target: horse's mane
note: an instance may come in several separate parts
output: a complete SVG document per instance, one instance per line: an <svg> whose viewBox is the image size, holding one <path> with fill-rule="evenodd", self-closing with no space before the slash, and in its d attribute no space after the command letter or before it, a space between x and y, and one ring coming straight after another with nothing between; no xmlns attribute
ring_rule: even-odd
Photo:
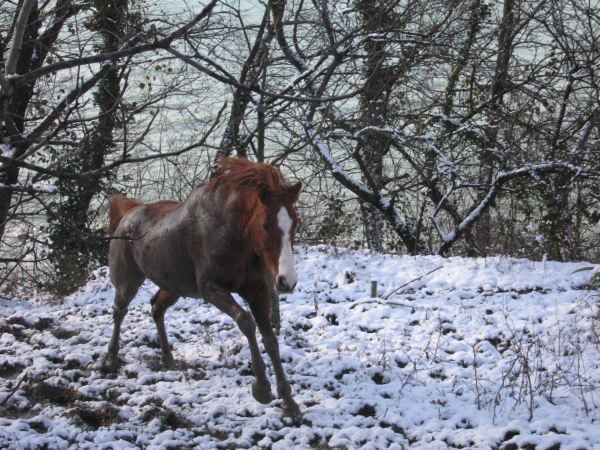
<svg viewBox="0 0 600 450"><path fill-rule="evenodd" d="M241 192L253 190L257 193L262 190L266 190L270 193L275 194L279 194L283 191L286 184L279 169L271 165L263 163L254 163L245 158L233 157L227 157L220 161L218 171L215 177L206 185L205 190L209 192L214 190L222 186L229 192Z"/></svg>
<svg viewBox="0 0 600 450"><path fill-rule="evenodd" d="M242 205L241 214L238 219L246 236L250 237L257 245L263 246L267 238L263 225L264 218L267 213L267 206L264 202L265 195L272 195L279 196L283 194L288 186L279 170L274 166L262 163L254 163L244 158L229 157L223 159L220 163L219 169L216 175L204 188L204 192L210 192L220 188L228 196L235 194L238 200L238 205ZM272 267L272 271L277 269Z"/></svg>

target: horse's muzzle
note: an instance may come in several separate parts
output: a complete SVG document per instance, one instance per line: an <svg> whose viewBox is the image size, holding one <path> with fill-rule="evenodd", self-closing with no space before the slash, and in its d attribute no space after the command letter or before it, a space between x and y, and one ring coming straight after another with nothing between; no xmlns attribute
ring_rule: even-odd
<svg viewBox="0 0 600 450"><path fill-rule="evenodd" d="M281 293L289 293L293 292L296 285L296 283L290 284L285 276L281 275L280 275L276 277L276 287L278 292Z"/></svg>

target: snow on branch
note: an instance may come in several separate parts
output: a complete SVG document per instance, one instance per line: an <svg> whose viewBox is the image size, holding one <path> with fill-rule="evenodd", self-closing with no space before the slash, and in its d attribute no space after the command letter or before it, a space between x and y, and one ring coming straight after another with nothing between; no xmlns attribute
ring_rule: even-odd
<svg viewBox="0 0 600 450"><path fill-rule="evenodd" d="M333 175L342 185L360 197L368 201L375 201L376 194L363 184L355 180L347 173L342 168L335 159L328 145L318 137L318 135L314 128L307 125L306 124L305 129L307 135L310 139L312 144L315 149L319 153Z"/></svg>
<svg viewBox="0 0 600 450"><path fill-rule="evenodd" d="M500 171L491 185L485 196L472 207L470 212L464 220L449 233L442 237L443 243L439 249L437 254L444 255L450 248L462 235L466 231L470 229L473 225L492 204L500 189L505 183L513 179L523 177L534 177L540 174L563 172L570 172L574 178L578 177L600 179L600 176L589 174L580 167L561 161L551 161L549 162L542 162L525 166L508 172Z"/></svg>
<svg viewBox="0 0 600 450"><path fill-rule="evenodd" d="M8 157L9 158L13 156L14 151L14 147L8 143L3 143L5 144L0 144L0 156Z"/></svg>
<svg viewBox="0 0 600 450"><path fill-rule="evenodd" d="M371 133L375 133L383 135L396 142L404 144L409 141L421 141L428 149L432 151L444 161L442 166L446 172L450 172L456 170L455 164L442 149L437 146L434 138L429 135L413 136L409 136L400 129L396 128L384 127L370 125L362 128L353 134L353 138L358 139L362 139L364 134Z"/></svg>
<svg viewBox="0 0 600 450"><path fill-rule="evenodd" d="M306 80L307 85L304 89L310 93L314 101L310 106L306 115L304 126L305 132L313 147L328 167L334 178L363 201L372 205L377 208L398 234L411 253L418 253L423 251L417 240L414 232L397 213L393 200L385 197L380 194L372 182L369 187L355 180L343 170L334 157L329 147L319 136L315 128L311 125L313 117L317 113L330 118L339 123L342 121L331 109L329 103L334 99L322 97L331 78L336 68L343 60L341 53L333 54L333 60L328 69L323 72L323 78L317 87L315 79L311 80L306 76L310 73L311 65L300 52L299 48L295 46L296 52L294 52L288 43L283 29L283 14L286 4L285 0L276 0L271 3L271 8L276 39L287 61L297 70L298 74L294 81ZM359 159L354 155L365 178L369 181L369 174ZM361 139L360 133L374 130L364 129L353 138ZM331 47L335 50L342 47L339 43ZM385 129L386 132L395 131Z"/></svg>
<svg viewBox="0 0 600 450"><path fill-rule="evenodd" d="M50 185L32 184L30 183L26 185L13 184L11 185L0 183L0 190L9 190L13 192L19 192L32 194L36 193L41 194L58 194L58 188L54 185Z"/></svg>
<svg viewBox="0 0 600 450"><path fill-rule="evenodd" d="M578 138L574 146L571 151L571 154L577 154L581 152L587 141L593 127L593 123L595 118L598 114L599 109L597 107L592 113L590 118L586 122L581 129L579 133Z"/></svg>
<svg viewBox="0 0 600 450"><path fill-rule="evenodd" d="M321 156L335 179L345 187L356 195L362 200L374 206L379 210L403 241L411 254L418 253L423 251L417 240L414 232L411 228L397 213L393 200L373 191L363 184L353 179L339 164L335 159L328 145L319 138L316 130L305 123L305 131L315 149Z"/></svg>

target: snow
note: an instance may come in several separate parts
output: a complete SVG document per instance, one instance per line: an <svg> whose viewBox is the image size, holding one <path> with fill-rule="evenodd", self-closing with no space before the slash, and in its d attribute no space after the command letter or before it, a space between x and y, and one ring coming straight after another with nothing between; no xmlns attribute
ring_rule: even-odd
<svg viewBox="0 0 600 450"><path fill-rule="evenodd" d="M362 128L354 133L354 137L361 140L363 135L370 132L376 132L388 135L395 139L400 140L405 139L406 135L400 130L393 128L385 127L381 127L370 125L372 126L367 126Z"/></svg>
<svg viewBox="0 0 600 450"><path fill-rule="evenodd" d="M98 371L112 329L111 306L114 293L105 268L99 270L79 293L53 302L43 298L0 298L0 448L150 448L359 448L370 449L525 448L600 449L600 344L598 340L598 292L585 288L591 271L574 272L590 263L536 262L505 257L477 258L387 255L320 246L296 248L298 290L281 298L282 331L279 338L284 367L305 418L297 428L282 417L279 399L262 406L251 397L250 355L245 339L231 319L199 300L183 299L166 313L166 325L179 370L161 371L156 332L150 316L149 299L157 288L146 282L132 303L123 325L120 356L125 360L119 374L111 377ZM379 298L369 298L371 280L377 280ZM263 354L274 389L274 379L267 356Z"/></svg>
<svg viewBox="0 0 600 450"><path fill-rule="evenodd" d="M18 191L29 192L33 191L33 192L50 194L54 194L58 193L58 187L55 185L44 183L30 183L30 182L25 185L14 184L8 185L0 182L0 189L12 189Z"/></svg>
<svg viewBox="0 0 600 450"><path fill-rule="evenodd" d="M572 154L578 154L584 147L592 128L592 119L589 119L580 130L576 144L574 146L570 152Z"/></svg>
<svg viewBox="0 0 600 450"><path fill-rule="evenodd" d="M252 100L253 104L258 105L259 105L262 103L263 99L261 94L253 93L252 94Z"/></svg>
<svg viewBox="0 0 600 450"><path fill-rule="evenodd" d="M293 88L299 81L307 77L313 72L313 68L307 68L303 70L296 75L286 84L282 90L284 92L288 91L288 90ZM294 57L296 61L304 67L305 61L295 55Z"/></svg>
<svg viewBox="0 0 600 450"><path fill-rule="evenodd" d="M305 72L309 69L307 65L307 63L304 58L303 58L299 55L295 53L293 55L294 60L297 62L304 72Z"/></svg>
<svg viewBox="0 0 600 450"><path fill-rule="evenodd" d="M4 143L0 145L0 156L7 157L12 157L14 152L14 147L8 144Z"/></svg>

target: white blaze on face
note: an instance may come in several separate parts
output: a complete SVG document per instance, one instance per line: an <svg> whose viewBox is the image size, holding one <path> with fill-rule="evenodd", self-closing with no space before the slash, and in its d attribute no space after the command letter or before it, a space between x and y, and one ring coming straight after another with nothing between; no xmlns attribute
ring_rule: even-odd
<svg viewBox="0 0 600 450"><path fill-rule="evenodd" d="M279 264L278 275L284 277L288 285L294 287L297 282L297 274L295 269L294 258L291 243L291 230L293 222L286 208L282 206L277 216L278 225L282 233L282 240L281 251L279 259Z"/></svg>

